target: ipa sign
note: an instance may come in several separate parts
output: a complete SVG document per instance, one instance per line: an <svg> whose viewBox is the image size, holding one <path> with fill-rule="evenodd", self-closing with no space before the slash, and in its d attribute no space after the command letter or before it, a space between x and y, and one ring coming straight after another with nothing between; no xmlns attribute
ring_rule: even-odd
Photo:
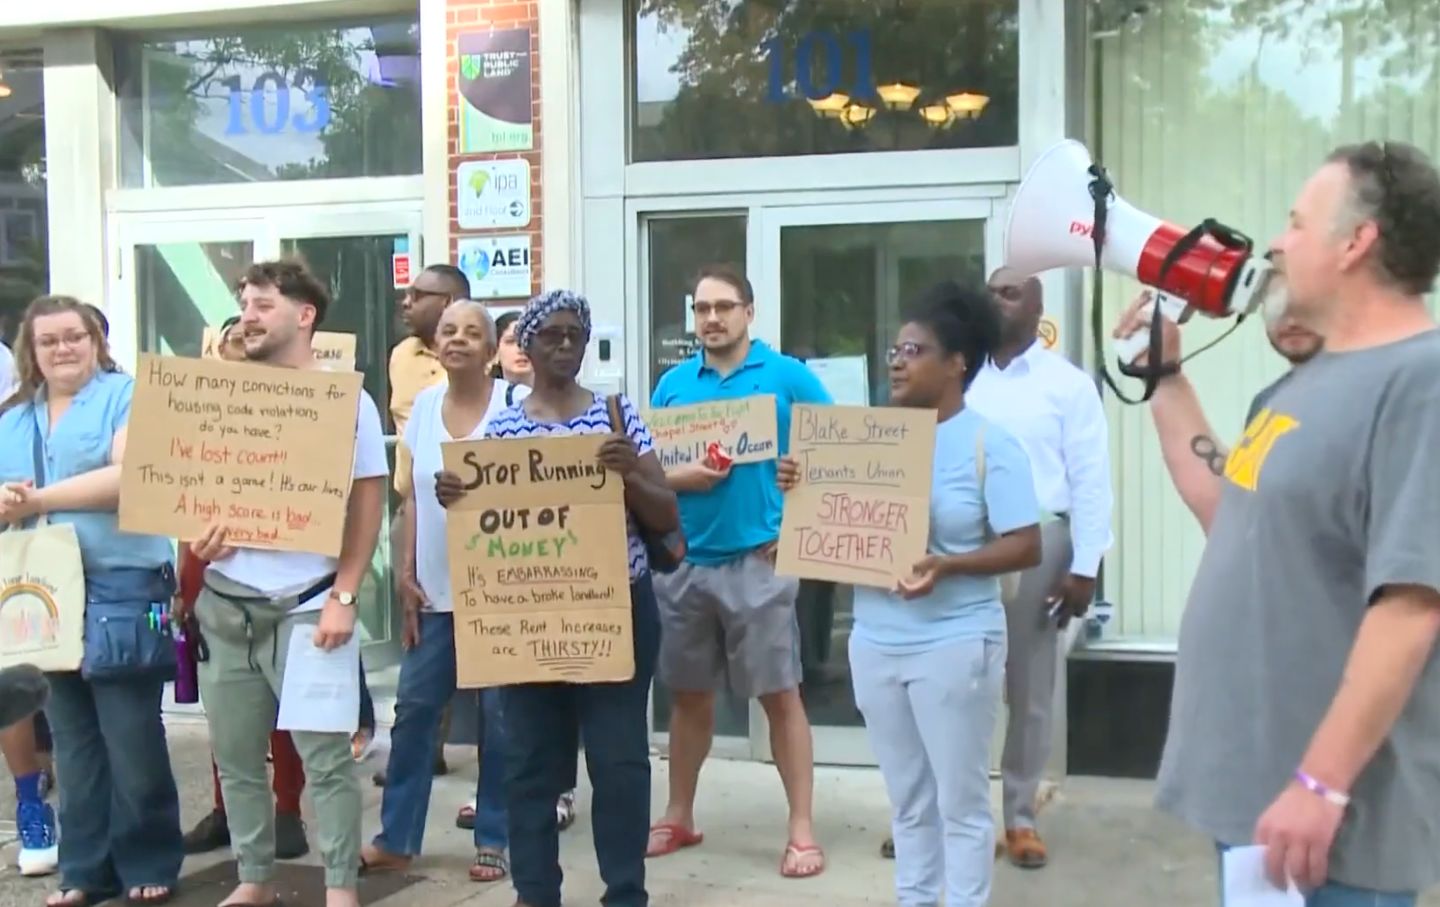
<svg viewBox="0 0 1440 907"><path fill-rule="evenodd" d="M709 444L717 441L736 465L775 459L778 455L776 407L774 395L758 395L733 400L719 400L692 405L660 408L649 411L646 416L657 456L662 467L668 469L705 460Z"/></svg>
<svg viewBox="0 0 1440 907"><path fill-rule="evenodd" d="M140 354L122 471L119 518L121 530L195 540L215 521L227 524L232 545L339 556L352 473L361 374L289 369L254 364Z"/></svg>
<svg viewBox="0 0 1440 907"><path fill-rule="evenodd" d="M927 409L798 405L793 407L789 454L799 462L800 483L786 494L776 568L781 575L890 588L926 554L929 530L929 504L936 423L936 411Z"/></svg>
<svg viewBox="0 0 1440 907"><path fill-rule="evenodd" d="M597 453L610 434L450 442L441 445L445 469L462 477L468 493L447 509L446 524L454 608L458 686L481 687L534 682L594 683L629 680L634 674L634 662L626 517L622 477L599 466Z"/></svg>

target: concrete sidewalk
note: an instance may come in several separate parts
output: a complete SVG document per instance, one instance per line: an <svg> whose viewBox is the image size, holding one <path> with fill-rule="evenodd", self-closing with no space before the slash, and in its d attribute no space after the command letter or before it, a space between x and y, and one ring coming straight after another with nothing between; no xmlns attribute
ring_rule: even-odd
<svg viewBox="0 0 1440 907"><path fill-rule="evenodd" d="M877 771L824 768L817 770L817 820L830 868L817 879L791 881L778 876L785 814L779 781L770 765L714 760L702 776L699 818L707 838L702 846L649 863L649 886L655 907L845 907L893 904L891 863L878 857L878 846L887 831L888 806ZM1215 907L1217 879L1213 847L1150 809L1149 783L1071 778L1047 808L1041 820L1053 853L1050 868L1028 873L998 864L992 907L1101 907L1162 904L1168 907ZM418 882L374 904L378 907L511 907L515 895L507 883L485 886L469 882L466 873L473 855L470 834L454 827L455 810L474 792L476 766L472 750L450 748L451 775L436 781L424 855L412 868ZM210 809L211 800L208 742L203 724L176 718L170 722L171 745L187 828ZM561 839L568 905L597 905L602 890L594 867L587 784L582 783L579 821ZM38 907L56 880L22 880L13 868L13 846L8 846L0 876L0 906ZM364 764L367 838L377 830L380 791L369 784L369 775L383 767L383 754ZM654 810L663 808L667 762L655 759ZM230 858L225 854L187 860L185 871L189 876ZM10 785L4 784L0 816L13 816ZM1425 907L1440 907L1440 895L1423 900Z"/></svg>

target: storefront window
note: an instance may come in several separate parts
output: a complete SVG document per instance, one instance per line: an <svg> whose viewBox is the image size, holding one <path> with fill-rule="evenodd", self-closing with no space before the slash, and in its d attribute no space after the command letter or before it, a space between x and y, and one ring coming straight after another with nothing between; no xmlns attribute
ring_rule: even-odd
<svg viewBox="0 0 1440 907"><path fill-rule="evenodd" d="M1092 150L1109 171L1120 194L1141 208L1187 228L1210 216L1249 234L1261 249L1286 226L1288 212L1301 185L1338 144L1385 139L1410 142L1440 160L1440 46L1433 41L1435 4L1426 0L1178 0L1151 4L1097 3L1090 27ZM1114 631L1131 638L1174 639L1204 537L1177 497L1153 492L1164 481L1146 408L1121 406L1112 400L1109 411L1116 476L1117 546L1106 562L1106 597L1117 605ZM1253 319L1215 349L1186 364L1186 372L1201 391L1209 419L1223 438L1238 439L1252 396L1287 368ZM1138 289L1133 281L1107 275L1103 288L1107 326ZM1198 349L1230 324L1196 319L1184 329L1186 349Z"/></svg>
<svg viewBox="0 0 1440 907"><path fill-rule="evenodd" d="M631 125L633 160L648 161L1007 146L1017 143L1018 0L629 0L634 94Z"/></svg>
<svg viewBox="0 0 1440 907"><path fill-rule="evenodd" d="M23 309L30 301L48 290L48 264L43 79L42 61L39 50L0 50L0 340L12 346Z"/></svg>
<svg viewBox="0 0 1440 907"><path fill-rule="evenodd" d="M146 38L122 47L117 55L122 127L122 184L132 187L417 174L421 172L420 67L418 26L411 18L332 26L272 26L201 35Z"/></svg>

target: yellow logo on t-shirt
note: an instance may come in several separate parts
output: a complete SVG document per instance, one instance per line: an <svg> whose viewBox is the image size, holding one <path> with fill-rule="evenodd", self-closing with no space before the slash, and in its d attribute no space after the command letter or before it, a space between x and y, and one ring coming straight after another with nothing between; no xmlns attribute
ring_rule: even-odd
<svg viewBox="0 0 1440 907"><path fill-rule="evenodd" d="M1229 455L1226 462L1225 475L1230 481L1249 491L1256 491L1262 468L1274 445L1279 438L1299 427L1300 422L1289 416L1273 412L1268 407L1258 412L1247 427L1238 445Z"/></svg>

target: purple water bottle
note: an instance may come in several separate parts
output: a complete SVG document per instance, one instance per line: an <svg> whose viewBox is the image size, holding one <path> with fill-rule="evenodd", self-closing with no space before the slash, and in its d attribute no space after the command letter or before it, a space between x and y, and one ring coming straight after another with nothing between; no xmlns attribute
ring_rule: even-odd
<svg viewBox="0 0 1440 907"><path fill-rule="evenodd" d="M178 704L193 704L199 702L198 669L190 643L185 621L177 621L174 625L173 643L176 651L177 667L174 685L174 701Z"/></svg>

